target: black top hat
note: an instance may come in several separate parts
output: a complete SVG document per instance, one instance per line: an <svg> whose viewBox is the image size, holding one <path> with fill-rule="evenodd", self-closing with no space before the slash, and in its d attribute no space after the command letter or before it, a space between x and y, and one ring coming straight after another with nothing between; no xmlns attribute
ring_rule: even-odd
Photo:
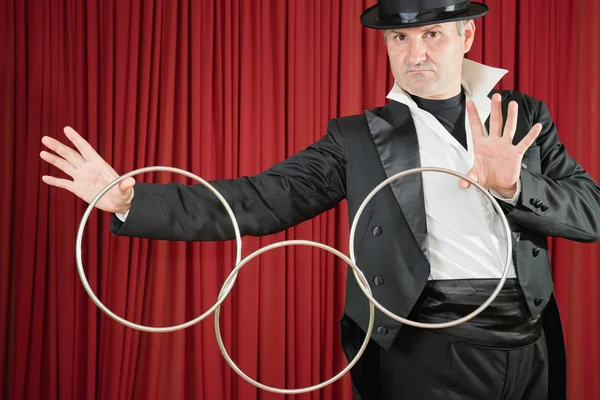
<svg viewBox="0 0 600 400"><path fill-rule="evenodd" d="M405 28L447 22L465 20L481 17L487 13L489 9L486 5L468 0L378 0L378 4L374 5L363 12L360 19L362 24L367 27L377 29L384 29Z"/></svg>

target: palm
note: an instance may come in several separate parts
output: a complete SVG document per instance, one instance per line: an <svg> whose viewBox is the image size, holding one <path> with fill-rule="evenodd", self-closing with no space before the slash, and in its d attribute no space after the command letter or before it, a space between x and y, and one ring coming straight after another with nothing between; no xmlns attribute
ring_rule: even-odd
<svg viewBox="0 0 600 400"><path fill-rule="evenodd" d="M111 182L118 178L116 171L103 159L97 153L79 134L70 128L65 128L65 134L80 152L78 152L49 137L44 137L41 142L59 155L58 156L44 151L40 154L41 158L60 169L72 178L72 181L45 175L42 180L50 185L63 188L68 190L89 204L97 194ZM132 187L135 182L134 178L128 178L109 190L97 203L96 207L102 210L110 212L122 212L127 210L133 196L133 191Z"/></svg>
<svg viewBox="0 0 600 400"><path fill-rule="evenodd" d="M87 161L82 164L78 165L77 172L73 177L73 193L88 203L92 201L95 196L105 187L111 182L119 176L105 161L102 166L92 162ZM114 187L99 200L98 205L99 209L111 209L117 206L121 195L121 191L118 187Z"/></svg>
<svg viewBox="0 0 600 400"><path fill-rule="evenodd" d="M536 124L524 138L516 145L511 144L516 130L517 116L517 105L514 101L510 103L504 132L502 128L503 122L501 107L501 96L497 94L492 97L492 107L490 119L490 131L487 137L484 133L483 126L472 101L468 100L467 107L473 139L474 161L472 169L466 174L486 189L493 189L501 193L508 193L515 190L520 175L521 161L524 153L537 137L541 131L541 124ZM460 183L461 187L470 187L469 183L462 179Z"/></svg>
<svg viewBox="0 0 600 400"><path fill-rule="evenodd" d="M517 148L502 138L491 137L487 138L482 138L478 137L473 139L474 159L473 171L477 171L477 181L486 188L509 187L518 180L522 155L518 153Z"/></svg>

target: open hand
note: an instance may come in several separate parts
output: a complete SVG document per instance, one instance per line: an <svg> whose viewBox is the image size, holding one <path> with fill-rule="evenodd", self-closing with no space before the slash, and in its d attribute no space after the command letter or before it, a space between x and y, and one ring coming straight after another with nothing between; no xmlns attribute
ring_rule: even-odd
<svg viewBox="0 0 600 400"><path fill-rule="evenodd" d="M101 158L89 143L70 127L64 127L64 133L79 152L50 137L44 136L41 142L48 148L59 155L56 155L43 150L40 154L40 158L53 165L74 179L72 180L64 179L51 176L43 176L42 180L49 185L65 189L71 192L88 203L92 201L97 194L110 183L119 177L113 168ZM134 177L129 177L112 188L97 202L96 207L102 210L113 213L128 211L134 194L133 188L135 181Z"/></svg>
<svg viewBox="0 0 600 400"><path fill-rule="evenodd" d="M494 190L506 198L512 198L515 194L520 174L522 158L525 152L541 132L542 127L540 123L535 124L524 138L516 145L512 145L517 123L518 107L516 102L512 101L509 104L507 118L503 134L502 131L503 119L501 107L501 97L498 93L492 96L492 104L489 136L485 137L483 125L472 100L467 100L467 108L473 139L474 160L473 167L466 175L485 188ZM472 185L462 178L459 183L460 188L467 188Z"/></svg>

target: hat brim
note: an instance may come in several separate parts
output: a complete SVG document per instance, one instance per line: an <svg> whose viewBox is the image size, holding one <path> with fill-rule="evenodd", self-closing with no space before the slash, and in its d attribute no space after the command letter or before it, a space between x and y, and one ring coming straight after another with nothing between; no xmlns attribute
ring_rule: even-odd
<svg viewBox="0 0 600 400"><path fill-rule="evenodd" d="M361 23L368 28L379 29L386 29L405 28L422 26L448 22L458 21L472 19L481 17L488 13L489 7L485 4L474 2L470 2L466 9L456 14L450 16L441 14L437 17L435 16L426 20L418 20L407 23L397 20L398 21L388 20L384 21L379 19L379 7L377 4L369 8L363 12L360 18Z"/></svg>

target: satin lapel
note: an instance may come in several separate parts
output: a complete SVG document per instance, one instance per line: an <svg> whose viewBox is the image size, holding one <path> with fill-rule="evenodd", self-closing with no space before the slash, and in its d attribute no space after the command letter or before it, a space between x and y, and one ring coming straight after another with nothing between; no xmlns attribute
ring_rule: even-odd
<svg viewBox="0 0 600 400"><path fill-rule="evenodd" d="M367 110L366 115L371 133L378 151L382 165L388 178L402 171L420 167L418 140L415 127L408 107L393 100L380 110L379 116ZM425 257L429 260L425 207L423 193L422 173L415 173L392 181L390 185L396 199Z"/></svg>

